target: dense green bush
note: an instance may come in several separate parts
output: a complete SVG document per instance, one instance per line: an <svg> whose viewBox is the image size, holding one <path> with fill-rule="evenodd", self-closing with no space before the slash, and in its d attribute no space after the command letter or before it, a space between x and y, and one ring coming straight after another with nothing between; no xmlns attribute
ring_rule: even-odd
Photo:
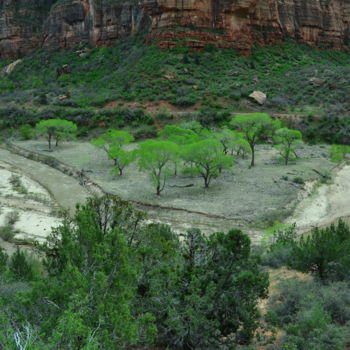
<svg viewBox="0 0 350 350"><path fill-rule="evenodd" d="M340 282L328 285L324 285L309 278L302 280L296 278L285 281L279 284L277 294L273 296L269 303L270 307L270 311L267 315L268 320L276 326L286 329L286 334L281 345L278 349L294 349L298 350L323 349L343 350L350 341L349 328L350 306L350 287L348 283Z"/></svg>
<svg viewBox="0 0 350 350"><path fill-rule="evenodd" d="M11 344L15 333L21 336L21 329L30 329L29 339L34 349L55 348L78 349L109 349L153 346L172 349L218 349L237 344L246 344L250 342L258 325L258 298L266 298L268 277L259 267L257 257L251 255L249 238L239 230L232 230L227 233L216 233L208 238L196 229L189 230L181 239L167 225L151 224L142 224L145 214L135 211L128 203L109 197L89 199L86 205L79 206L73 219L68 217L59 228L54 229L46 244L39 246L44 258L45 273L35 276L32 265L28 262L24 253L19 250L11 257L9 264L9 277L31 281L32 288L17 295L0 294L0 306L6 306L6 313L0 315L0 344Z"/></svg>
<svg viewBox="0 0 350 350"><path fill-rule="evenodd" d="M335 226L335 224L323 229L316 228L308 235L300 239L293 247L293 258L290 262L290 266L303 272L310 272L314 274L323 281L330 280L345 280L349 278L350 260L349 250L350 248L350 231L349 226L340 220Z"/></svg>

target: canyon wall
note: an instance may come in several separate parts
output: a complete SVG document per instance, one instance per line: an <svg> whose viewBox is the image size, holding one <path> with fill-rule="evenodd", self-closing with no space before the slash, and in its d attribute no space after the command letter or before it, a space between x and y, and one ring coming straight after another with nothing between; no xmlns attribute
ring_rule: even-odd
<svg viewBox="0 0 350 350"><path fill-rule="evenodd" d="M159 45L162 49L182 45L201 50L207 43L223 47L234 47L245 53L249 54L251 48L254 43L268 44L282 41L287 37L321 47L341 49L348 45L350 28L350 0L157 0L129 0L0 0L0 58L21 57L34 49L44 47L63 48L85 43L96 45L109 45L114 41L142 30L147 30L145 42Z"/></svg>

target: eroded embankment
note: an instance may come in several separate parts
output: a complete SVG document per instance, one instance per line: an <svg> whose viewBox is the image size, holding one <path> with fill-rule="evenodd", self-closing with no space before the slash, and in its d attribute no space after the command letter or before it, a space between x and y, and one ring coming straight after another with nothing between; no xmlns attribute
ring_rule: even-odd
<svg viewBox="0 0 350 350"><path fill-rule="evenodd" d="M333 179L331 184L324 184L317 186L313 192L307 197L300 201L295 210L293 215L285 221L291 223L296 223L297 227L300 232L305 232L309 231L314 227L326 226L342 218L346 221L349 221L350 215L350 165L344 165L344 166L336 168L333 173Z"/></svg>
<svg viewBox="0 0 350 350"><path fill-rule="evenodd" d="M0 148L0 228L3 232L8 224L8 218L15 213L16 219L13 225L13 236L10 241L21 242L31 240L36 240L43 241L51 233L51 228L59 225L61 220L57 215L61 208L73 212L77 202L84 202L87 197L87 193L83 187L75 179L56 170L47 165L28 159L12 153L4 149ZM2 240L1 245L10 253L14 250L14 245ZM18 178L20 183L21 188L16 188L10 181L14 176Z"/></svg>

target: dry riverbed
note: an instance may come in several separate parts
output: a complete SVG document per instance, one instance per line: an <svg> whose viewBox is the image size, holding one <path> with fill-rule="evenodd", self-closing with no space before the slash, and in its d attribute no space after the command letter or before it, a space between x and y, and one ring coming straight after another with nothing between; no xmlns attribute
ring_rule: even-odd
<svg viewBox="0 0 350 350"><path fill-rule="evenodd" d="M88 195L76 180L48 166L19 156L0 148L0 231L4 229L8 224L9 217L14 215L18 217L13 225L14 237L11 239L16 242L27 242L32 240L43 241L50 233L52 227L56 227L61 223L61 219L58 215L62 209L73 211L76 202L83 202ZM2 240L1 244L9 253L15 248L13 244ZM16 176L21 186L17 187L10 182Z"/></svg>
<svg viewBox="0 0 350 350"><path fill-rule="evenodd" d="M331 224L341 218L350 223L350 165L345 165L342 167L335 170L333 174L331 183L318 186L316 188L311 194L299 202L293 215L287 219L287 222L291 223L295 222L299 231L302 232L306 232L310 230L310 228L324 226Z"/></svg>
<svg viewBox="0 0 350 350"><path fill-rule="evenodd" d="M123 198L137 202L139 206L147 211L151 220L169 223L178 231L195 226L209 233L219 230L227 230L233 227L240 227L249 232L254 241L258 241L264 228L272 224L276 221L282 221L293 213L295 207L300 198L307 195L307 186L297 182L304 181L308 183L314 181L319 181L320 177L314 170L324 173L329 173L334 166L329 159L327 146L305 146L297 152L301 158L297 163L286 166L279 164L277 152L270 146L266 145L259 146L257 152L257 166L249 170L249 159L238 160L232 170L226 172L219 178L214 180L210 188L204 189L201 179L179 175L170 180L161 196L156 196L147 174L139 171L137 164L130 165L125 171L125 175L121 177L111 174L112 162L108 160L104 152L85 142L64 143L51 153L47 153L47 147L43 141L35 141L15 142L19 146L36 152L55 157L59 160L71 166L84 171L92 180L102 186L105 191L115 194ZM188 188L180 188L187 185L193 185Z"/></svg>

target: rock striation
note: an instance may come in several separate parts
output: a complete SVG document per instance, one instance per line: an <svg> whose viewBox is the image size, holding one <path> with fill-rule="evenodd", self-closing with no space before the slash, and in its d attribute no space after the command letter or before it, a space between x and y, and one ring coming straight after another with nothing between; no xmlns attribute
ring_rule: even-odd
<svg viewBox="0 0 350 350"><path fill-rule="evenodd" d="M0 0L0 58L19 57L24 55L36 48L44 47L63 48L85 43L96 45L108 45L117 39L122 38L142 30L147 32L146 43L155 43L164 49L180 45L187 46L195 50L203 48L207 44L236 48L248 55L254 43L266 44L280 42L287 37L321 47L340 49L345 48L349 41L350 25L350 0L160 0L156 1L150 0Z"/></svg>

